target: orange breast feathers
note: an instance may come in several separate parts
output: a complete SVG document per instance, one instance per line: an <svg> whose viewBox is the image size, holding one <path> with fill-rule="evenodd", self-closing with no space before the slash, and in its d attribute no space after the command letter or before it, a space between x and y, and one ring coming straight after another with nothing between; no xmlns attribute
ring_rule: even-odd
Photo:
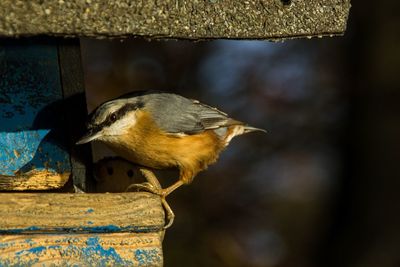
<svg viewBox="0 0 400 267"><path fill-rule="evenodd" d="M124 135L114 139L107 143L116 153L130 161L134 162L140 165L158 169L162 169L174 167L178 167L181 172L181 179L190 180L200 171L206 169L208 165L216 161L220 152L225 146L224 141L212 130L207 130L201 133L191 135L166 133L159 128L151 117L149 113L145 111L138 111L137 114L136 122Z"/></svg>

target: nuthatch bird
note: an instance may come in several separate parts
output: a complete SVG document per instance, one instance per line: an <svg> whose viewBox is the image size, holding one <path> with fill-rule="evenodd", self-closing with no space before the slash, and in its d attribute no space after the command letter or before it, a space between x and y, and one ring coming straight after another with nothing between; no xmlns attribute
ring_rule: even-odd
<svg viewBox="0 0 400 267"><path fill-rule="evenodd" d="M153 169L159 169L178 168L180 175L179 180L167 188L162 189L157 179L147 171L143 173L149 182L139 186L159 195L165 200L166 196L182 185L191 183L196 174L203 170L216 161L220 153L235 136L255 131L265 132L265 130L253 127L231 118L224 112L195 100L189 99L175 94L155 91L137 91L104 103L95 109L90 115L87 134L76 143L81 144L96 140L103 142L118 155L136 164Z"/></svg>

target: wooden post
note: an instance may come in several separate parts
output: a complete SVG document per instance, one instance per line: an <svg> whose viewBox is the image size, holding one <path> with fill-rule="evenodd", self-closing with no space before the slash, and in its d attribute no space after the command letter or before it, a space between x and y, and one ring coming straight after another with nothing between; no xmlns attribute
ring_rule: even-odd
<svg viewBox="0 0 400 267"><path fill-rule="evenodd" d="M56 0L28 1L1 0L0 5L0 36L7 37L41 35L66 36L70 37L93 36L98 38L111 37L141 36L153 39L164 38L202 40L222 38L231 39L249 39L282 40L290 38L340 35L344 33L350 8L350 0L240 1L228 0L199 1L113 0L83 1L79 0L61 1ZM36 39L19 39L15 40L0 40L0 190L44 190L61 188L72 174L73 184L82 190L91 191L94 187L91 178L91 160L89 146L74 147L73 143L83 128L83 119L86 115L84 98L79 98L79 92L83 93L83 83L77 39L34 43ZM0 195L0 266L42 264L46 265L121 266L162 266L163 262L161 246L164 221L164 214L159 197L146 193L88 194L4 194ZM132 175L120 177L127 185ZM104 184L108 181L100 174L98 178ZM115 162L116 166L128 167L125 163Z"/></svg>
<svg viewBox="0 0 400 267"><path fill-rule="evenodd" d="M68 148L70 155L71 171L73 183L76 187L85 192L93 192L95 185L92 173L92 156L90 144L78 146L74 143L84 134L87 115L87 110L85 94L84 77L81 60L80 43L77 37L72 39L67 39L59 40L58 45L58 54L61 82L64 100L64 114L66 121L65 129L68 135Z"/></svg>

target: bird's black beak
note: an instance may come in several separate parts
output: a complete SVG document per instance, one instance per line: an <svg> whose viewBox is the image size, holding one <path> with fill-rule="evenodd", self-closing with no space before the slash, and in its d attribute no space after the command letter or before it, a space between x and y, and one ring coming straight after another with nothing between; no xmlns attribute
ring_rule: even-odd
<svg viewBox="0 0 400 267"><path fill-rule="evenodd" d="M89 129L87 133L81 138L80 139L80 140L76 142L76 145L79 145L87 143L92 141L96 139L101 136L101 132L99 131L94 131L93 129Z"/></svg>

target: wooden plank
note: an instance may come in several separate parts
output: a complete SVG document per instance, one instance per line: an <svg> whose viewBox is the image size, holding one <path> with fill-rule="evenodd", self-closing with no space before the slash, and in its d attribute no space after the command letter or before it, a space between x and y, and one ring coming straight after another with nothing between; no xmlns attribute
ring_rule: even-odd
<svg viewBox="0 0 400 267"><path fill-rule="evenodd" d="M0 208L1 212L0 229L0 234L43 233L52 233L81 232L94 233L125 232L149 232L162 231L164 224L164 211L161 205L160 197L146 192L137 192L133 193L97 194L78 194L44 193L40 194L26 193L16 193L0 194Z"/></svg>
<svg viewBox="0 0 400 267"><path fill-rule="evenodd" d="M28 190L44 190L57 189L66 184L70 177L70 172L61 173L57 173L52 171L44 170L32 170L28 172L10 176L4 175L0 175L0 189L3 190L21 191Z"/></svg>
<svg viewBox="0 0 400 267"><path fill-rule="evenodd" d="M156 0L115 0L111 1L105 0L86 1L78 0L46 0L38 1L22 0L16 5L14 0L1 0L0 5L0 35L9 36L48 34L52 35L89 36L101 37L114 36L122 37L130 35L160 38L204 39L217 38L256 39L276 39L344 34L350 7L350 0L250 0L246 1L228 0L189 1L171 0L160 1Z"/></svg>
<svg viewBox="0 0 400 267"><path fill-rule="evenodd" d="M37 39L31 40L1 40L0 45L0 190L42 190L62 187L68 179L71 167L68 153L65 149L65 139L63 134L62 113L59 108L59 103L63 97L61 88L58 61L57 47L53 41L49 41Z"/></svg>
<svg viewBox="0 0 400 267"><path fill-rule="evenodd" d="M69 138L68 148L69 148L72 171L72 177L73 183L76 187L85 192L93 192L95 185L92 173L92 157L90 144L78 146L75 145L76 141L83 135L86 128L87 109L85 93L83 70L81 60L81 56L79 39L61 39L58 44L58 50L61 79L64 101L64 112L66 119L66 126Z"/></svg>
<svg viewBox="0 0 400 267"><path fill-rule="evenodd" d="M163 258L161 246L162 236L158 233L115 233L113 234L71 234L49 235L18 235L0 236L0 266L149 266L159 267L163 266Z"/></svg>

